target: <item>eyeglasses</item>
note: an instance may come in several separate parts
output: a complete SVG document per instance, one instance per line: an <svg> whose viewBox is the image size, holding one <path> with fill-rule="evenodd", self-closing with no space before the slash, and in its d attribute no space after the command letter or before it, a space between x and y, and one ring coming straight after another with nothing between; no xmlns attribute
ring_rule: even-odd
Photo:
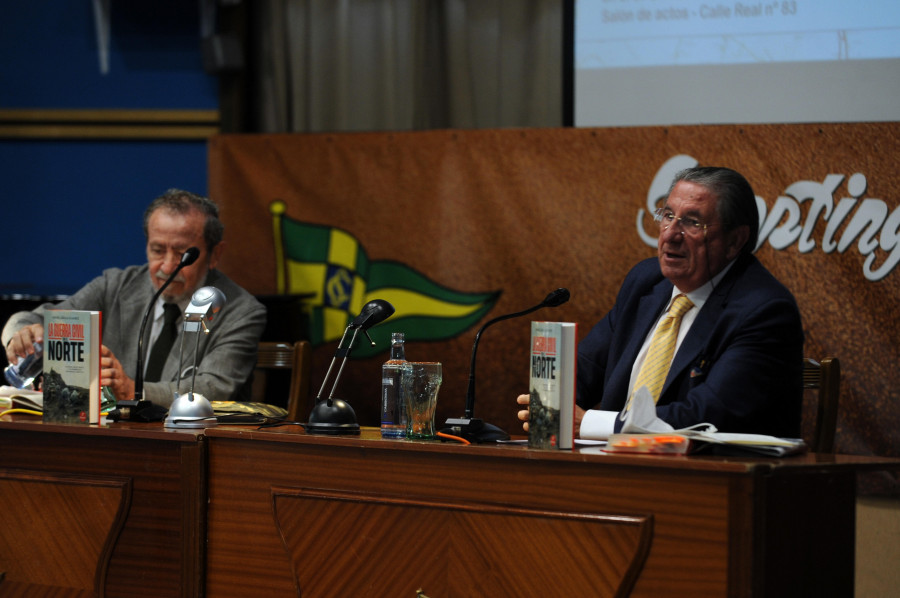
<svg viewBox="0 0 900 598"><path fill-rule="evenodd" d="M687 236L696 237L705 236L708 225L690 216L676 217L674 213L671 209L663 207L656 210L654 219L658 224L661 232L666 230L677 221L681 223L682 232Z"/></svg>

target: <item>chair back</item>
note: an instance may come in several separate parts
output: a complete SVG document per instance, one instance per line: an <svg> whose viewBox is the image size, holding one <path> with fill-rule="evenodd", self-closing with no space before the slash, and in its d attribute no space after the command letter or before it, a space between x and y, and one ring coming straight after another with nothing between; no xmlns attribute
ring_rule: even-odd
<svg viewBox="0 0 900 598"><path fill-rule="evenodd" d="M308 404L310 391L311 357L311 344L306 339L292 343L274 342L259 342L257 361L254 376L253 399L265 402L265 393L268 382L266 374L268 370L290 370L290 381L286 406L288 413L288 419L295 421L305 420L307 415L311 408Z"/></svg>
<svg viewBox="0 0 900 598"><path fill-rule="evenodd" d="M836 428L840 389L840 364L838 358L826 357L819 362L810 358L804 358L803 377L803 389L817 389L816 414L810 450L816 453L834 453Z"/></svg>

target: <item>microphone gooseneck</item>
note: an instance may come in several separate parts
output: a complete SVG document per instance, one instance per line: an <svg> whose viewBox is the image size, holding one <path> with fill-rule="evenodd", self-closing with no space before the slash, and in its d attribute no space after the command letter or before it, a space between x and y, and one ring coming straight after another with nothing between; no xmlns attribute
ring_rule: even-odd
<svg viewBox="0 0 900 598"><path fill-rule="evenodd" d="M146 309L141 323L138 342L137 366L135 374L135 378L134 401L142 401L143 385L144 355L144 350L143 350L145 331L149 316L156 302L163 291L167 288L182 269L196 262L200 254L200 250L196 247L190 247L183 254L179 263L164 283L156 292L153 296Z"/></svg>
<svg viewBox="0 0 900 598"><path fill-rule="evenodd" d="M565 288L560 288L549 293L545 299L539 304L525 310L497 317L484 324L477 332L473 346L470 363L470 368L469 383L467 392L465 414L465 418L472 418L474 409L475 397L475 385L476 355L481 335L485 329L494 324L501 321L526 315L544 307L556 307L568 301L570 297L570 292Z"/></svg>
<svg viewBox="0 0 900 598"><path fill-rule="evenodd" d="M557 307L570 299L570 292L563 287L550 292L541 303L525 310L497 317L484 324L477 332L473 346L471 357L469 381L466 399L465 415L461 418L450 418L445 421L446 428L441 432L450 436L457 436L476 443L493 442L509 439L509 434L497 427L474 417L476 369L476 357L481 335L485 329L494 324L501 321L526 315L544 307Z"/></svg>

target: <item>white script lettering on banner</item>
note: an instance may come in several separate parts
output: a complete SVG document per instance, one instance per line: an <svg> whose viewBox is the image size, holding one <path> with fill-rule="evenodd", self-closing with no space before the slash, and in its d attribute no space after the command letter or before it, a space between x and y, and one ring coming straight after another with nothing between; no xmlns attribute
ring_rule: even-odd
<svg viewBox="0 0 900 598"><path fill-rule="evenodd" d="M815 249L818 240L812 234L820 219L826 223L825 231L818 241L822 251L827 254L834 252L843 253L856 241L857 249L864 257L863 274L868 281L878 281L890 274L900 261L900 204L893 209L882 199L864 197L869 182L863 173L855 173L847 179L846 190L850 196L835 200L835 193L847 176L840 174L827 174L822 182L802 180L790 184L769 210L765 199L755 196L761 223L757 248L766 241L776 250L783 250L796 243L799 253L809 253ZM654 177L646 198L646 211L639 208L636 221L638 235L648 246L657 247L657 239L646 233L642 224L646 213L653 213L664 199L672 179L677 172L697 165L698 161L689 155L677 155L666 161ZM804 220L801 206L804 202L810 205ZM888 255L882 259L876 252L879 248ZM843 232L836 238L836 231L846 223Z"/></svg>

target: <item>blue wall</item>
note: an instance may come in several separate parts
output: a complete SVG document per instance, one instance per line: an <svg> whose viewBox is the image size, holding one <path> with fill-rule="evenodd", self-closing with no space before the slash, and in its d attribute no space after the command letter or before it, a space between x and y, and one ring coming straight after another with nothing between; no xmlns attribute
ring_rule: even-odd
<svg viewBox="0 0 900 598"><path fill-rule="evenodd" d="M141 219L144 207L167 188L176 187L207 194L207 154L204 140L51 140L0 138L0 201L6 258L0 272L0 293L70 293L110 266L124 266L145 261ZM178 0L112 0L109 72L104 76L100 71L91 0L0 0L0 109L214 109L218 107L216 79L203 71L201 59L198 2Z"/></svg>

